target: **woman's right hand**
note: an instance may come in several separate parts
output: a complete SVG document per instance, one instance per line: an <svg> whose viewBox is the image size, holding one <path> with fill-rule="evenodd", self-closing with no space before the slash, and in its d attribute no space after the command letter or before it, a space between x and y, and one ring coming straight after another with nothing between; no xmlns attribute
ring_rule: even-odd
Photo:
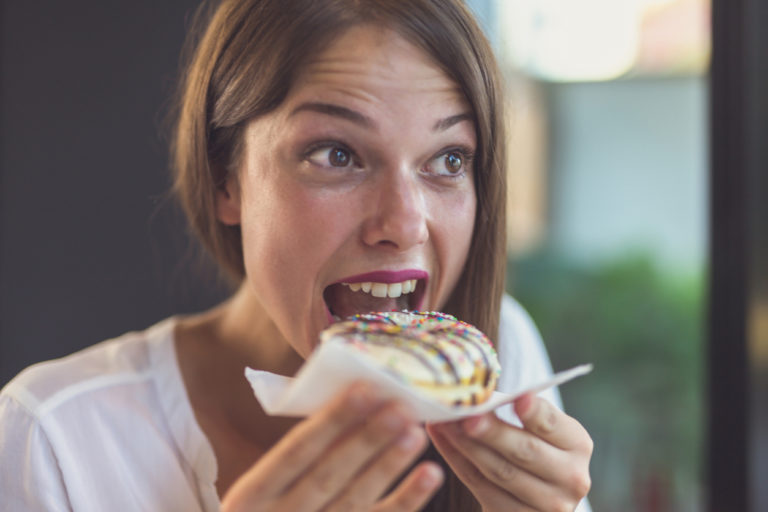
<svg viewBox="0 0 768 512"><path fill-rule="evenodd" d="M427 445L426 433L415 421L407 409L397 403L382 400L371 386L359 382L316 413L293 428L232 485L222 502L221 511L227 512L280 510L301 511L333 510L415 511L424 506L443 481L443 474L439 466L430 462L421 463L410 472L394 490L382 497L399 476L413 463Z"/></svg>

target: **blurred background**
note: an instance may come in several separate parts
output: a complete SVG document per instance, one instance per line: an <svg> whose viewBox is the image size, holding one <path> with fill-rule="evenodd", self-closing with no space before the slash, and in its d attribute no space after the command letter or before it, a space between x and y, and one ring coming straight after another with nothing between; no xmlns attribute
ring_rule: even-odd
<svg viewBox="0 0 768 512"><path fill-rule="evenodd" d="M466 0L482 22L499 56L507 81L510 155L509 291L530 311L543 333L556 371L584 362L595 363L595 372L562 388L567 410L585 424L595 439L591 501L595 511L745 511L746 476L765 475L768 455L758 459L751 474L746 451L755 445L768 454L764 428L760 444L748 440L744 386L725 387L726 382L746 382L745 335L740 329L728 331L724 355L734 354L735 365L721 358L705 372L708 331L727 311L707 316L713 262L707 259L711 226L710 177L711 26L709 0ZM212 274L203 279L177 213L168 201L166 117L176 78L182 41L196 0L109 2L86 0L1 1L0 6L0 121L0 386L28 364L63 355L129 330L142 329L171 314L201 310L225 297L226 289ZM737 187L719 232L733 233L736 243L718 244L733 254L731 266L745 266L741 244L747 224L738 204L768 204L766 186L753 198ZM744 111L763 112L760 127L748 133L765 133L768 107L735 102L734 121L718 118L728 140L747 140L738 124ZM721 14L738 16L732 32L768 21L743 8L759 0L720 0ZM718 295L731 305L743 330L744 274L723 278L738 285L734 293ZM725 181L741 183L740 145L723 162ZM755 322L755 338L761 340L763 368L768 368L768 322ZM746 43L727 41L730 62L741 64ZM761 309L753 318L768 319L768 284ZM727 505L719 507L711 498L718 485ZM733 423L720 435L717 423L720 416ZM743 76L735 76L737 101ZM713 405L718 396L729 413ZM753 393L754 404L768 396ZM762 32L745 30L745 38Z"/></svg>
<svg viewBox="0 0 768 512"><path fill-rule="evenodd" d="M542 332L556 371L584 362L595 363L594 373L561 388L567 411L584 423L595 440L590 500L596 511L692 511L704 509L704 372L708 210L708 70L710 54L710 6L708 0L491 0L471 2L496 48L508 82L510 153L508 290L529 310Z"/></svg>

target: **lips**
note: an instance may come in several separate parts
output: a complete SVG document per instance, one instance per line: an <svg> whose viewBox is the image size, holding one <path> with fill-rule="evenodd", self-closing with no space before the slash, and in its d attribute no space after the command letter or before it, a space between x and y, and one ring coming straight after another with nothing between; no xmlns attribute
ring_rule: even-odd
<svg viewBox="0 0 768 512"><path fill-rule="evenodd" d="M328 310L329 322L357 314L375 311L387 311L407 309L420 309L424 296L428 279L428 273L422 270L414 269L395 271L377 271L345 277L332 284L326 288L323 295Z"/></svg>

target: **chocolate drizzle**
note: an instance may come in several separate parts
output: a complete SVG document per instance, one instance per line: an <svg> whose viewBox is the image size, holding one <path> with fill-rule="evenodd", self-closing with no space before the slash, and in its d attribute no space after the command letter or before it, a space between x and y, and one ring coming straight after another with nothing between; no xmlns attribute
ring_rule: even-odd
<svg viewBox="0 0 768 512"><path fill-rule="evenodd" d="M453 401L454 405L472 405L483 402L491 393L499 371L498 362L493 357L494 349L485 335L474 327L445 313L405 311L361 314L330 326L322 335L322 340L337 337L367 353L366 345L392 348L411 358L431 375L432 381L414 380L398 370L398 357L395 352L389 361L378 360L400 378L427 391L431 388L440 393L458 393L460 397ZM461 397L462 389L466 389L466 393Z"/></svg>
<svg viewBox="0 0 768 512"><path fill-rule="evenodd" d="M366 342L373 345L384 346L395 346L399 349L410 354L420 362L425 367L429 369L436 381L440 381L443 374L439 367L435 366L432 361L416 348L425 348L425 344L416 338L404 336L402 333L377 333L377 336L371 336ZM403 341L416 341L418 344L407 343L403 343ZM455 368L453 368L453 373L456 380L458 380L458 376L456 375ZM381 339L385 337L390 339Z"/></svg>

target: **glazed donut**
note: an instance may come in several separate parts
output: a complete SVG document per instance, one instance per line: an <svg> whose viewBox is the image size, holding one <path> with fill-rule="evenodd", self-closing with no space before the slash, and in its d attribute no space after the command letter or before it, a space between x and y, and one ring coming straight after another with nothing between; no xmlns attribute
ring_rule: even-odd
<svg viewBox="0 0 768 512"><path fill-rule="evenodd" d="M480 404L489 398L494 390L500 373L500 367L496 352L487 337L475 327L448 314L437 312L404 311L360 314L333 324L320 334L321 344L333 340L343 343L374 361L402 381L443 404L457 406Z"/></svg>

